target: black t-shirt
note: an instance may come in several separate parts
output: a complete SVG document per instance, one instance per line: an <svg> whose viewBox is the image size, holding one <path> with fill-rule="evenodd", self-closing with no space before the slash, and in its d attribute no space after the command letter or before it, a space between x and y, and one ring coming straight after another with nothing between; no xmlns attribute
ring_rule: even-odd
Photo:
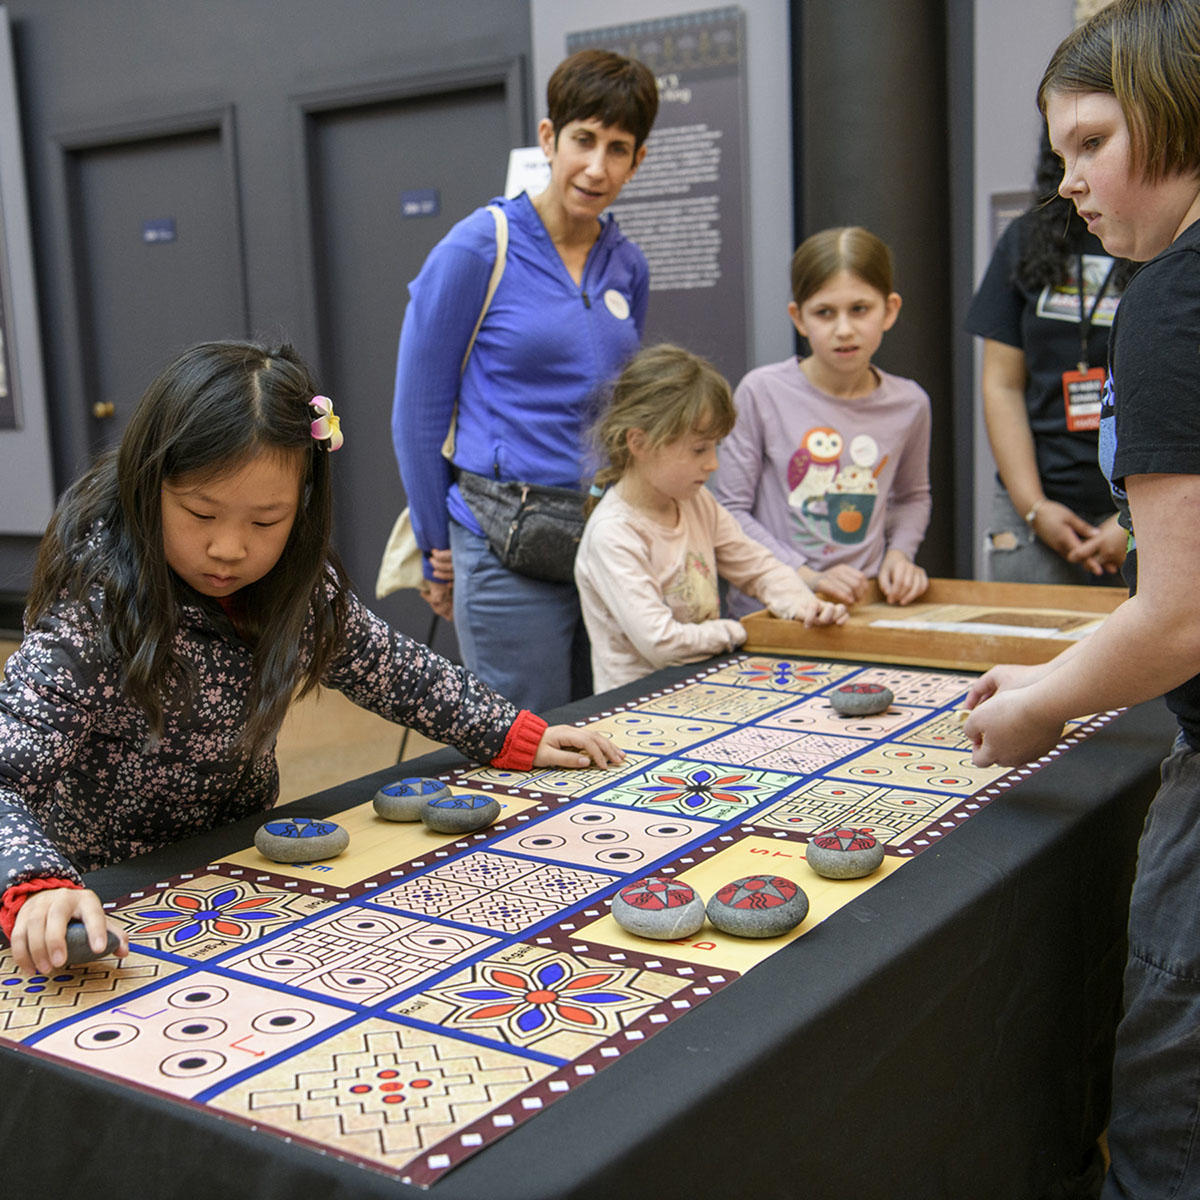
<svg viewBox="0 0 1200 1200"><path fill-rule="evenodd" d="M1067 282L1056 287L1028 288L1015 277L1030 217L1028 213L1010 224L996 246L993 257L968 311L965 325L968 332L1022 349L1027 365L1026 407L1034 440L1038 471L1046 496L1082 514L1099 514L1112 508L1108 487L1097 465L1096 431L1068 432L1062 387L1062 372L1076 368L1080 358L1080 304L1077 254L1067 262ZM1110 279L1092 319L1088 339L1088 365L1094 367L1106 364L1109 332L1120 295ZM1091 314L1097 292L1114 262L1094 235L1086 233L1078 248L1084 259L1084 316Z"/></svg>
<svg viewBox="0 0 1200 1200"><path fill-rule="evenodd" d="M1149 474L1200 474L1200 221L1186 229L1167 249L1143 265L1129 281L1112 334L1111 361L1112 388L1102 408L1099 453L1101 466L1113 481L1113 493L1122 506L1121 521L1130 526L1123 483L1126 476ZM1166 700L1193 748L1200 749L1200 675L1166 694ZM1132 589L1136 587L1136 552L1126 558L1125 575Z"/></svg>

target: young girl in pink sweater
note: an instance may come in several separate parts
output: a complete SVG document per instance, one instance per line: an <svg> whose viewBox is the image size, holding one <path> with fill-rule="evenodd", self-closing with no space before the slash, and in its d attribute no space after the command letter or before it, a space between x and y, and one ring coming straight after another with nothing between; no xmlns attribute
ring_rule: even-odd
<svg viewBox="0 0 1200 1200"><path fill-rule="evenodd" d="M587 523L576 559L575 574L591 645L594 681L598 692L635 680L662 666L691 662L737 648L747 633L738 621L719 618L718 575L757 598L777 616L816 625L845 622L844 606L819 599L793 570L747 536L704 486L717 464L715 447L734 425L735 415L728 383L710 364L676 345L660 345L639 352L616 381L609 406L597 426L597 439L608 463L596 475L592 491L603 495Z"/></svg>

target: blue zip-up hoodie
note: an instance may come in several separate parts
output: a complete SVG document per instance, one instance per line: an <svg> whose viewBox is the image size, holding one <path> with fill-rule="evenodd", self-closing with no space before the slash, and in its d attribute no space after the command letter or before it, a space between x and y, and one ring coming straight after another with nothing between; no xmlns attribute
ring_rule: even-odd
<svg viewBox="0 0 1200 1200"><path fill-rule="evenodd" d="M496 254L495 222L485 206L458 223L430 253L418 276L409 285L410 298L400 336L392 424L394 445L418 543L424 551L449 546L448 515L475 533L482 532L459 494L441 450L458 399L454 465L490 477L577 488L583 475L594 393L616 375L638 348L645 321L649 271L639 247L624 238L612 217L602 218L599 237L588 255L581 286L574 282L526 193L512 199L496 198L508 218L509 240L505 269L460 380L460 365L484 299Z"/></svg>

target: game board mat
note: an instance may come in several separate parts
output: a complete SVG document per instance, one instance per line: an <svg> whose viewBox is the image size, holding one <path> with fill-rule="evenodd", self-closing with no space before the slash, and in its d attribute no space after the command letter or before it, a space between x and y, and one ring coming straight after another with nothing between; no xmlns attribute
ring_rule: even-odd
<svg viewBox="0 0 1200 1200"><path fill-rule="evenodd" d="M1171 732L1162 707L1143 706L1121 717L978 814L933 852L922 855L821 926L825 936L801 939L550 1107L439 1180L430 1195L495 1200L561 1196L788 1195L926 1196L1036 1194L1027 1186L1058 1174L1102 1119L1105 1043L1119 983L1121 932L1134 844ZM3 1050L0 1054L0 1142L24 1151L4 1172L16 1194L117 1196L136 1186L147 1194L279 1197L318 1193L327 1198L421 1195L421 1191L334 1158L43 1060ZM252 820L92 878L101 894L114 897L246 843ZM311 815L344 810L395 772L385 771L289 807ZM572 720L625 699L619 693L556 714ZM431 773L459 760L443 753L413 767ZM1050 1025L1045 997L1056 997ZM995 1172L994 1188L978 1176Z"/></svg>

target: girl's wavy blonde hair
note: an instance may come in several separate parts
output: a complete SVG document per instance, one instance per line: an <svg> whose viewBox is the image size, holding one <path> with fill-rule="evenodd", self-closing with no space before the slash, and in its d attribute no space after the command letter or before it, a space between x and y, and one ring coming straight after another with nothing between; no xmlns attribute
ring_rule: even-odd
<svg viewBox="0 0 1200 1200"><path fill-rule="evenodd" d="M592 430L601 463L592 483L595 489L603 489L619 480L629 467L631 458L627 435L634 429L642 430L650 447L656 448L693 433L720 440L733 429L736 415L729 384L710 362L679 346L667 343L643 349L631 360L611 387L607 405ZM590 513L598 498L593 494L585 506Z"/></svg>

